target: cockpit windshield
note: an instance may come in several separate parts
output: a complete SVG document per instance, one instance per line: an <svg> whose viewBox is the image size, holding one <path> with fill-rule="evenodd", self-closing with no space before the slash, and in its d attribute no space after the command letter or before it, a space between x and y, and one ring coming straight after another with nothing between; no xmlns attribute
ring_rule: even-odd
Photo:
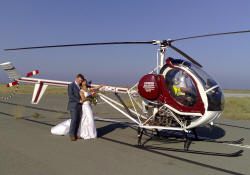
<svg viewBox="0 0 250 175"><path fill-rule="evenodd" d="M212 87L216 86L217 84L211 76L209 75L199 67L194 64L190 63L189 61L185 61L180 59L171 59L172 64L178 66L182 65L189 69L201 82L205 90L207 90L211 88Z"/></svg>
<svg viewBox="0 0 250 175"><path fill-rule="evenodd" d="M165 77L165 82L167 86L168 90L172 97L173 97L180 103L185 106L190 106L190 107L195 105L197 101L197 91L194 84L193 80L184 72L180 70L174 69L173 69L169 71Z"/></svg>
<svg viewBox="0 0 250 175"><path fill-rule="evenodd" d="M195 88L194 83L191 78L187 75L185 75L186 73L177 69L171 69L171 70L167 72L165 79L169 91L172 96L179 102L186 106L194 106L197 101L197 91ZM224 98L223 93L221 89L211 76L209 75L199 67L187 61L186 61L179 59L172 59L170 58L172 64L176 66L183 66L193 73L200 81L203 86L207 96L208 100L208 110L211 111L222 111L224 107ZM184 92L183 90L189 90L188 92ZM184 80L185 81L180 81L180 80Z"/></svg>
<svg viewBox="0 0 250 175"><path fill-rule="evenodd" d="M190 67L189 67L193 73L194 73L197 78L199 78L205 90L207 90L216 85L218 84L213 80L213 78L200 68L197 66L193 64L192 63Z"/></svg>

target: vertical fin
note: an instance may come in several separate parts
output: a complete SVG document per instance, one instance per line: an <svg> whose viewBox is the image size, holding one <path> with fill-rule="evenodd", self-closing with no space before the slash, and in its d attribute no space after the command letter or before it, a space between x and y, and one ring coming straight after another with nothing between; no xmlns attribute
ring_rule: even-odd
<svg viewBox="0 0 250 175"><path fill-rule="evenodd" d="M31 103L34 104L38 104L45 91L48 86L49 85L45 85L44 83L36 83L34 89L33 95Z"/></svg>

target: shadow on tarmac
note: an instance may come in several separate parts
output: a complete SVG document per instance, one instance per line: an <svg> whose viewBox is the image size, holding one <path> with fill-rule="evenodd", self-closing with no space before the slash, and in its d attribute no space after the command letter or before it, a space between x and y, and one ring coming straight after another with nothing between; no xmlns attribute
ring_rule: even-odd
<svg viewBox="0 0 250 175"><path fill-rule="evenodd" d="M197 126L196 131L198 135L198 136L202 137L206 137L212 139L218 139L224 137L226 133L225 134L225 130L217 126L204 126L202 127L198 127Z"/></svg>
<svg viewBox="0 0 250 175"><path fill-rule="evenodd" d="M212 169L216 171L223 172L228 174L237 175L243 175L243 174L229 170L218 167L217 167L210 165L202 163L192 160L177 156L161 152L156 150L148 149L142 149L139 147L131 144L116 140L104 137L101 137L101 139L115 143L127 146L132 147L136 149L138 149L149 152L163 156L172 158L178 160L183 161L187 163L194 164L198 166L204 167Z"/></svg>
<svg viewBox="0 0 250 175"><path fill-rule="evenodd" d="M250 128L244 127L233 125L220 123L214 123L216 124L225 126L238 128L241 129L245 129L250 130Z"/></svg>
<svg viewBox="0 0 250 175"><path fill-rule="evenodd" d="M45 125L50 126L54 127L52 126L56 126L45 122L43 122L39 121L26 118L22 118L22 120L24 120L36 123ZM5 112L0 112L0 114L7 115L5 116L14 117L12 118L16 117L12 114L4 113Z"/></svg>
<svg viewBox="0 0 250 175"><path fill-rule="evenodd" d="M110 133L119 128L120 129L124 129L128 127L129 126L118 123L114 123L98 128L97 129L98 137L102 137L109 133Z"/></svg>
<svg viewBox="0 0 250 175"><path fill-rule="evenodd" d="M19 106L32 109L45 111L50 112L52 112L64 114L69 114L69 112L56 110L43 108L37 107L26 105L19 104L7 102L5 101L0 101L0 103L5 104L16 106Z"/></svg>

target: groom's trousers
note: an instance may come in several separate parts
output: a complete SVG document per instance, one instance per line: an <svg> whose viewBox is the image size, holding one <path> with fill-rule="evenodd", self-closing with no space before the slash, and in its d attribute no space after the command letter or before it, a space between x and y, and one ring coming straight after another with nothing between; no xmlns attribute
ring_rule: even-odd
<svg viewBox="0 0 250 175"><path fill-rule="evenodd" d="M72 137L77 137L77 134L81 118L82 112L82 107L81 105L77 105L75 109L74 110L70 110L71 118L70 128L69 132L69 136Z"/></svg>

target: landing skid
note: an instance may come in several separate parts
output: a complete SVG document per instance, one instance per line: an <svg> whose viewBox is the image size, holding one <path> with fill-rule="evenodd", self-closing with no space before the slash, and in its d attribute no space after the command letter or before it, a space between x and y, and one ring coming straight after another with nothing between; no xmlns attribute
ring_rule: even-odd
<svg viewBox="0 0 250 175"><path fill-rule="evenodd" d="M211 152L201 151L191 150L187 150L171 148L160 147L152 146L144 146L140 148L143 148L141 149L155 150L159 150L170 151L177 152L190 153L194 154L209 155L215 156L232 157L237 157L242 155L243 151L244 150L240 150L235 152L229 153L225 153Z"/></svg>
<svg viewBox="0 0 250 175"><path fill-rule="evenodd" d="M244 138L239 138L241 139L228 141L219 140L204 138L200 138L197 133L195 129L193 129L191 130L194 135L194 141L201 141L208 142L221 143L236 144L242 144L244 140Z"/></svg>
<svg viewBox="0 0 250 175"><path fill-rule="evenodd" d="M244 138L241 138L237 140L226 141L220 140L211 139L203 138L199 138L195 129L193 129L192 132L194 135L194 139L188 136L188 135L185 131L184 134L184 150L187 151L188 151L188 150L190 146L192 141L201 141L205 142L220 143L235 144L242 144L244 140Z"/></svg>
<svg viewBox="0 0 250 175"><path fill-rule="evenodd" d="M237 157L242 155L243 151L244 150L240 150L235 152L229 153L209 152L203 151L189 150L189 148L192 142L195 141L200 141L216 143L222 143L235 144L239 144L243 143L244 139L245 138L237 139L239 140L224 141L220 141L213 139L200 139L196 133L194 134L195 138L190 138L186 132L184 132L184 140L183 138L184 144L184 149L168 148L164 147L150 146L145 146L145 143L147 142L142 143L142 138L143 134L144 134L150 137L148 140L148 141L154 138L157 138L161 140L161 141L168 141L168 137L164 136L161 136L159 131L157 130L156 129L156 134L152 136L150 136L146 133L146 129L138 127L138 147L143 148L141 149L155 150L159 150L176 152L180 152L196 154L207 155L217 156L230 157Z"/></svg>
<svg viewBox="0 0 250 175"><path fill-rule="evenodd" d="M206 142L221 143L236 144L242 144L244 140L244 138L240 138L242 139L227 141L222 141L224 140L220 141L222 140L207 139L196 139L198 140L195 139L194 141L202 141Z"/></svg>

